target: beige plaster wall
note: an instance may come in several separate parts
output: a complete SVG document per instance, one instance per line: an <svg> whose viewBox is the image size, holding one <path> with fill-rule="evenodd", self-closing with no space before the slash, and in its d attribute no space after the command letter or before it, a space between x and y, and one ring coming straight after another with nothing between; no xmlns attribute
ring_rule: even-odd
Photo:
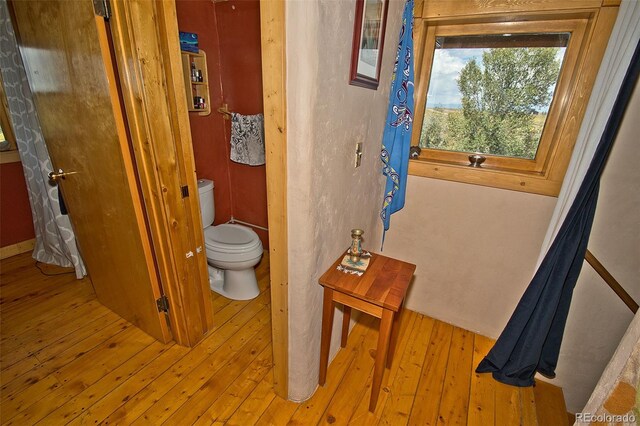
<svg viewBox="0 0 640 426"><path fill-rule="evenodd" d="M498 337L533 274L538 253L555 204L555 198L440 180L411 176L408 183L405 208L391 217L391 229L387 232L384 251L387 255L404 259L417 265L415 277L406 301L407 308L491 337Z"/></svg>
<svg viewBox="0 0 640 426"><path fill-rule="evenodd" d="M374 241L375 228L379 227L378 213L382 198L381 164L379 158L381 139L388 101L390 79L394 60L403 2L394 0L390 2L380 87L376 91L348 85L354 17L354 2L320 1L288 1L286 11L287 33L287 98L289 262L289 397L293 400L304 400L312 394L317 385L321 321L322 290L317 279L349 245L351 228L359 227L365 230L365 248L377 247L379 240ZM342 318L341 313L336 312L331 357L335 355L339 346L338 328ZM356 169L353 164L356 142L363 142L362 165Z"/></svg>

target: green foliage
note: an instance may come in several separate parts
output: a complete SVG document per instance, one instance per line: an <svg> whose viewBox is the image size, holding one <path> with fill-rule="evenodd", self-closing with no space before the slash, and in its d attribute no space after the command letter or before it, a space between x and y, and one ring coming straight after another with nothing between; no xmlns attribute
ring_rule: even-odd
<svg viewBox="0 0 640 426"><path fill-rule="evenodd" d="M422 129L421 140L428 138L429 142L429 147L439 149L446 149L447 143L447 122L446 124L447 115L438 109L434 109L426 112L425 117L425 124Z"/></svg>
<svg viewBox="0 0 640 426"><path fill-rule="evenodd" d="M483 52L483 69L473 60L467 63L460 73L457 81L462 97L462 111L454 110L446 114L437 114L437 110L427 110L421 136L421 146L467 152L479 152L488 154L528 158L534 158L546 116L537 112L547 108L552 96L551 89L555 82L559 73L560 63L556 58L556 48L494 48Z"/></svg>

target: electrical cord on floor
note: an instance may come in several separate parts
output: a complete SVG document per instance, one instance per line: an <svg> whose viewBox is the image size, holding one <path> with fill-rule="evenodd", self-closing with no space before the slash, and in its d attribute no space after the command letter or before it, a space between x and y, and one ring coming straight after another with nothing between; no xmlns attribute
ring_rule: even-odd
<svg viewBox="0 0 640 426"><path fill-rule="evenodd" d="M43 275L48 276L53 276L70 274L76 273L73 270L68 272L52 273L48 273L43 270L40 265L43 262L36 261L35 264L36 267Z"/></svg>

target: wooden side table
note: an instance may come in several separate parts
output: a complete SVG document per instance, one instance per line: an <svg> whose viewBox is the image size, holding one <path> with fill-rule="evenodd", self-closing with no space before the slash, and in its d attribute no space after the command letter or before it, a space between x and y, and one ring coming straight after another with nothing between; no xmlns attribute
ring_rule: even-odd
<svg viewBox="0 0 640 426"><path fill-rule="evenodd" d="M405 295L416 266L412 264L373 253L368 267L362 276L342 272L336 269L345 254L342 254L326 272L320 277L319 282L324 288L319 385L325 385L335 303L344 304L344 315L342 329L341 347L346 347L351 310L353 308L381 319L369 408L373 412L376 406L385 366L388 368L391 364L398 335L400 314Z"/></svg>

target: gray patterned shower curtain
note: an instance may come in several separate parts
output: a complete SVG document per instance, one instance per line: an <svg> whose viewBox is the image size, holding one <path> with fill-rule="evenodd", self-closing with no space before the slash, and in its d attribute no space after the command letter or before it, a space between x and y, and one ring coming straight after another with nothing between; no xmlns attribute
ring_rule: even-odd
<svg viewBox="0 0 640 426"><path fill-rule="evenodd" d="M13 127L29 195L36 238L33 259L43 262L68 267L74 267L77 278L81 278L87 274L76 244L75 235L68 217L61 214L57 187L49 184L48 175L52 170L51 160L43 137L22 60L18 48L6 0L0 0L0 69L9 108L10 117Z"/></svg>

